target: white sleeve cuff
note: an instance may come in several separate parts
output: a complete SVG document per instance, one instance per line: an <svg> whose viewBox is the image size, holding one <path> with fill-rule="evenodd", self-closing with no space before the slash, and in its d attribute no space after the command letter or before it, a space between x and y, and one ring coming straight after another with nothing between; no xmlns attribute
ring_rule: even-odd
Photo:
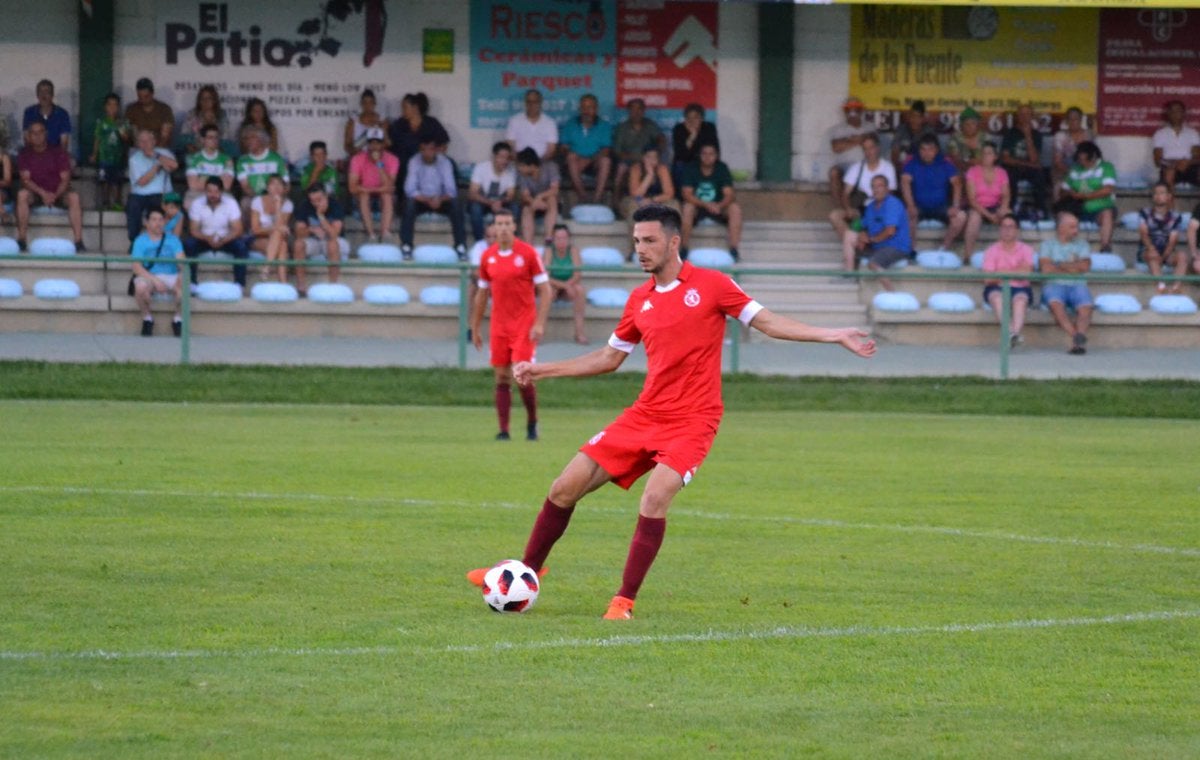
<svg viewBox="0 0 1200 760"><path fill-rule="evenodd" d="M624 353L629 354L634 350L636 344L621 339L613 332L608 340L608 345L613 348Z"/></svg>
<svg viewBox="0 0 1200 760"><path fill-rule="evenodd" d="M744 325L748 327L755 317L764 307L754 299L748 302L739 315L738 320Z"/></svg>
<svg viewBox="0 0 1200 760"><path fill-rule="evenodd" d="M483 290L487 290L489 287L489 282L481 279L479 279L477 283L479 289Z"/></svg>
<svg viewBox="0 0 1200 760"><path fill-rule="evenodd" d="M544 273L533 276L533 283L536 285L548 282L549 281L549 277L547 273Z"/></svg>

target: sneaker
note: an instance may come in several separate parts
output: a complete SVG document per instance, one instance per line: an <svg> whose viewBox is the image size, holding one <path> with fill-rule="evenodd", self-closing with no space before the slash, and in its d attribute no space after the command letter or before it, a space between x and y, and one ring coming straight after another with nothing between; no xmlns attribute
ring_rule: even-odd
<svg viewBox="0 0 1200 760"><path fill-rule="evenodd" d="M82 240L75 241L75 246L77 253L83 253L87 251L87 248Z"/></svg>
<svg viewBox="0 0 1200 760"><path fill-rule="evenodd" d="M19 251L23 253L28 251L27 241L23 238L19 238L17 242L18 242Z"/></svg>
<svg viewBox="0 0 1200 760"><path fill-rule="evenodd" d="M1081 355L1086 353L1086 348L1087 338L1085 334L1081 333L1076 333L1072 341L1072 345L1068 353L1075 355Z"/></svg>
<svg viewBox="0 0 1200 760"><path fill-rule="evenodd" d="M737 248L731 247L729 250L730 255L735 262L739 261L739 252Z"/></svg>
<svg viewBox="0 0 1200 760"><path fill-rule="evenodd" d="M467 261L467 253L465 245L460 243L455 246L454 249L460 262Z"/></svg>
<svg viewBox="0 0 1200 760"><path fill-rule="evenodd" d="M632 612L634 604L634 600L618 595L613 597L606 612L601 619L610 620L627 620L632 618Z"/></svg>
<svg viewBox="0 0 1200 760"><path fill-rule="evenodd" d="M1011 335L1010 342L1010 348L1014 349L1018 347L1024 343L1023 337L1018 333Z"/></svg>
<svg viewBox="0 0 1200 760"><path fill-rule="evenodd" d="M538 441L538 430L536 422L527 423L527 434L526 439L529 441Z"/></svg>
<svg viewBox="0 0 1200 760"><path fill-rule="evenodd" d="M178 319L172 320L172 332L175 337L181 337L182 333L182 321Z"/></svg>
<svg viewBox="0 0 1200 760"><path fill-rule="evenodd" d="M199 293L199 286L195 283L191 283L189 286L190 295L195 296Z"/></svg>
<svg viewBox="0 0 1200 760"><path fill-rule="evenodd" d="M472 569L466 575L467 580L475 586L482 587L485 576L490 567ZM544 577L548 571L548 567L542 567L538 572L539 579Z"/></svg>
<svg viewBox="0 0 1200 760"><path fill-rule="evenodd" d="M495 440L500 441L507 441L511 440L510 432L506 431L500 431L495 435Z"/></svg>
<svg viewBox="0 0 1200 760"><path fill-rule="evenodd" d="M149 337L153 335L154 321L153 319L143 319L140 334L144 337Z"/></svg>
<svg viewBox="0 0 1200 760"><path fill-rule="evenodd" d="M403 245L401 249L402 257L403 261L412 261L413 257L413 247L410 245Z"/></svg>

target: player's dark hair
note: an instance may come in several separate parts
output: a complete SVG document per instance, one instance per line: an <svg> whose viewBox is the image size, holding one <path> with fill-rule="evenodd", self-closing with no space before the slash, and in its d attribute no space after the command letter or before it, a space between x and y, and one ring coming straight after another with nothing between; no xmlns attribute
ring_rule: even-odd
<svg viewBox="0 0 1200 760"><path fill-rule="evenodd" d="M526 147L517 154L517 163L520 165L540 165L541 162L538 153L531 147Z"/></svg>
<svg viewBox="0 0 1200 760"><path fill-rule="evenodd" d="M681 227L681 220L680 213L673 208L663 204L651 203L638 208L634 213L631 219L635 222L659 222L668 236L679 235Z"/></svg>

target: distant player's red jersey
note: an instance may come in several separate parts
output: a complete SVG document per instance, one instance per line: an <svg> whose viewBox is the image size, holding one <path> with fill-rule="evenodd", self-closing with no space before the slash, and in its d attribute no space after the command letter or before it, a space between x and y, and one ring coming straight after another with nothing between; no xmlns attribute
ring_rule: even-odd
<svg viewBox="0 0 1200 760"><path fill-rule="evenodd" d="M726 317L736 318L748 325L762 308L725 274L696 267L685 261L679 278L668 288L658 288L653 279L632 291L620 321L609 340L609 346L629 353L639 341L644 344L648 360L647 379L633 409L661 419L719 420L723 409L721 394L721 360Z"/></svg>
<svg viewBox="0 0 1200 760"><path fill-rule="evenodd" d="M527 335L536 318L535 285L548 280L541 258L533 247L522 241L515 239L511 251L501 251L498 244L491 245L482 254L479 269L479 287L491 289L492 310L491 315L491 334L508 336Z"/></svg>

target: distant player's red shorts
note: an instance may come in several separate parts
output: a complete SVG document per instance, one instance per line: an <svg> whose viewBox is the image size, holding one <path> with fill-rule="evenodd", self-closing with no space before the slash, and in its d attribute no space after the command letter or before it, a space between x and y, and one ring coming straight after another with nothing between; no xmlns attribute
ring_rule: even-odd
<svg viewBox="0 0 1200 760"><path fill-rule="evenodd" d="M536 344L530 340L528 330L513 335L492 333L490 337L490 360L491 366L496 367L508 366L516 362L533 360L536 348Z"/></svg>
<svg viewBox="0 0 1200 760"><path fill-rule="evenodd" d="M628 489L645 473L661 462L682 476L685 485L692 479L710 449L718 429L717 421L693 420L666 423L628 408L606 428L588 441L579 450L600 465L622 489Z"/></svg>

